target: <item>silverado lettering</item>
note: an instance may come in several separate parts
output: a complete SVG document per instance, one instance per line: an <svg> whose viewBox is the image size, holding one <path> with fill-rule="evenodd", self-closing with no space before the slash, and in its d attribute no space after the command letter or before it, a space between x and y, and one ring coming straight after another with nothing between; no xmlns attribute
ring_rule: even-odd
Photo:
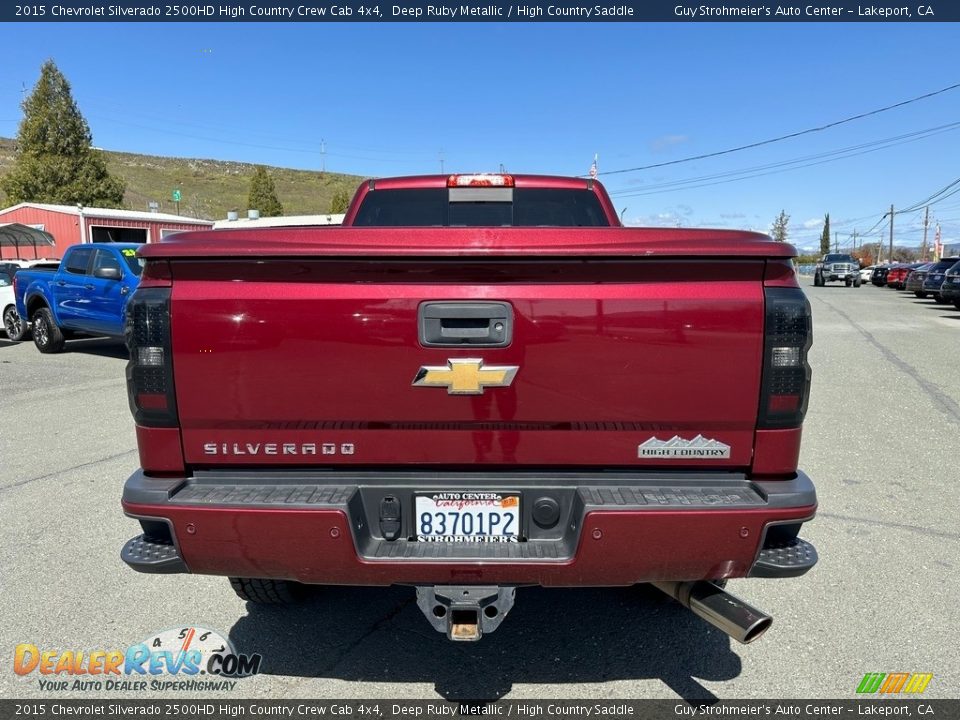
<svg viewBox="0 0 960 720"><path fill-rule="evenodd" d="M772 619L722 589L731 577L795 578L817 562L816 550L798 535L818 507L814 485L797 465L810 384L811 312L791 264L797 250L764 235L740 231L623 227L602 185L596 180L501 173L376 179L361 184L340 228L270 228L180 233L138 250L144 273L126 309L127 383L142 465L124 484L122 507L143 529L121 550L124 561L138 572L227 574L237 595L251 602L294 602L310 584L413 585L423 616L451 640L471 641L497 629L513 605L517 586L623 586L650 582L741 643L752 642L768 628Z"/></svg>
<svg viewBox="0 0 960 720"><path fill-rule="evenodd" d="M322 454L329 455L340 453L346 455L353 455L355 450L354 445L349 443L338 444L334 443L280 443L219 443L213 442L203 444L204 455L318 455L318 449Z"/></svg>

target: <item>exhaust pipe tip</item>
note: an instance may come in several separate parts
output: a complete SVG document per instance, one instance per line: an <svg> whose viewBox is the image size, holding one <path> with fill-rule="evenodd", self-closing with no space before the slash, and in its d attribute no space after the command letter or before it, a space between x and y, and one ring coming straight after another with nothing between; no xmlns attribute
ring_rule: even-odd
<svg viewBox="0 0 960 720"><path fill-rule="evenodd" d="M758 639L771 627L773 620L771 616L765 616L760 618L752 625L745 629L742 637L734 637L743 644L748 644Z"/></svg>
<svg viewBox="0 0 960 720"><path fill-rule="evenodd" d="M748 644L758 639L769 629L773 621L772 617L748 604L709 581L694 581L690 582L658 582L652 583L659 589L676 600L695 614L742 644Z"/></svg>

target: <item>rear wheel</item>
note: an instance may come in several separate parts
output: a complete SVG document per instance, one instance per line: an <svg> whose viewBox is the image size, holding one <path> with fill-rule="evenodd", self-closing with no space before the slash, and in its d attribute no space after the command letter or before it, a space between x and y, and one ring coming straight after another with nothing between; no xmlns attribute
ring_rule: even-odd
<svg viewBox="0 0 960 720"><path fill-rule="evenodd" d="M924 299L926 298L926 293L921 291L915 291L914 293L917 298Z"/></svg>
<svg viewBox="0 0 960 720"><path fill-rule="evenodd" d="M942 304L944 302L942 296L938 293L934 293L932 296L934 301L938 304Z"/></svg>
<svg viewBox="0 0 960 720"><path fill-rule="evenodd" d="M819 273L815 273L814 280L814 285L820 287L818 286L823 286L825 284L822 277Z"/></svg>
<svg viewBox="0 0 960 720"><path fill-rule="evenodd" d="M855 278L853 282L853 287L857 288L861 287L862 283L861 279L859 278Z"/></svg>
<svg viewBox="0 0 960 720"><path fill-rule="evenodd" d="M230 577L230 582L233 589L238 596L245 601L267 605L294 605L305 599L307 595L307 587L299 583L285 580L254 578L240 578Z"/></svg>
<svg viewBox="0 0 960 720"><path fill-rule="evenodd" d="M3 322L4 328L9 340L14 341L19 341L24 340L28 332L27 325L19 315L15 306L11 305L3 310Z"/></svg>
<svg viewBox="0 0 960 720"><path fill-rule="evenodd" d="M845 286L849 288L852 284L852 282L850 279L846 279L848 280L845 280Z"/></svg>
<svg viewBox="0 0 960 720"><path fill-rule="evenodd" d="M64 346L65 338L53 319L52 314L48 308L44 307L35 312L32 319L33 340L37 348L41 353L49 354L61 352Z"/></svg>

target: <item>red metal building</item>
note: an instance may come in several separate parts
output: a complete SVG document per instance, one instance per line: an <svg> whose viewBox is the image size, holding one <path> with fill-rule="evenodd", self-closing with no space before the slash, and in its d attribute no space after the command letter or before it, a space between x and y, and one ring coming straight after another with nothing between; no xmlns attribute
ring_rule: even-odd
<svg viewBox="0 0 960 720"><path fill-rule="evenodd" d="M54 237L55 244L54 248L28 245L19 247L0 245L0 259L34 259L38 257L61 258L67 246L83 242L155 242L170 234L187 230L210 229L214 222L169 214L119 209L89 208L79 206L21 203L0 211L0 225L7 223L17 223L46 231Z"/></svg>

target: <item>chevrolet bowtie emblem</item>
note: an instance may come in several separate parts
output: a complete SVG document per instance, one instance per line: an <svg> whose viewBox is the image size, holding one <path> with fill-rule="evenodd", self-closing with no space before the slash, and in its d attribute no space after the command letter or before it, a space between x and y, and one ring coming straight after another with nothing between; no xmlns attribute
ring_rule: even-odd
<svg viewBox="0 0 960 720"><path fill-rule="evenodd" d="M510 385L518 370L518 366L490 366L484 367L482 359L449 359L446 366L422 366L417 373L412 385L422 387L446 387L448 394L477 395L483 394L485 387L506 387Z"/></svg>

